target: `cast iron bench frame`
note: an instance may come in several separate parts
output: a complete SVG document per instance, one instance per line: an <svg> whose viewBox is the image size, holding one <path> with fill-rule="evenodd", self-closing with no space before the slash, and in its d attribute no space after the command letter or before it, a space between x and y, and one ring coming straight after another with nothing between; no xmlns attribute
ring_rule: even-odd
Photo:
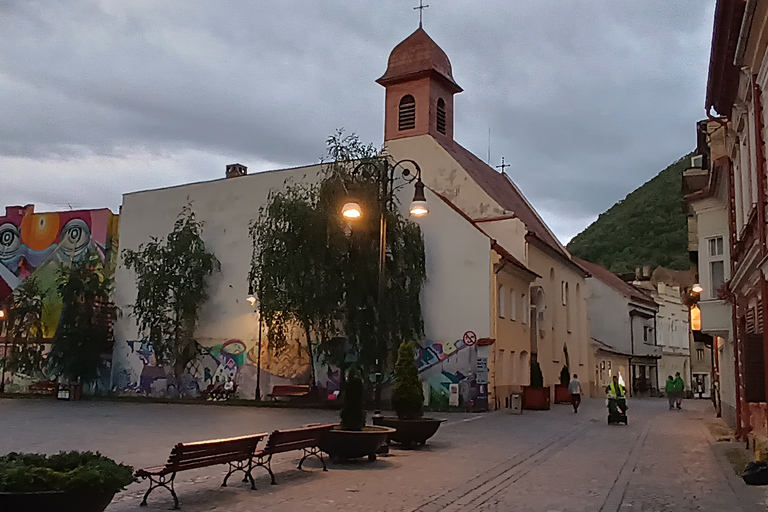
<svg viewBox="0 0 768 512"><path fill-rule="evenodd" d="M262 467L267 470L271 478L271 484L276 485L275 476L271 468L271 462L273 455L302 449L303 455L298 465L298 469L302 469L303 462L310 456L315 456L320 460L323 466L323 472L328 470L322 452L318 446L322 437L336 425L334 424L324 424L322 425L310 425L301 428L286 430L276 430L272 432L264 448L254 453L254 467Z"/></svg>
<svg viewBox="0 0 768 512"><path fill-rule="evenodd" d="M279 397L304 397L309 394L310 388L308 385L274 385L271 393L266 395L274 400L275 400Z"/></svg>
<svg viewBox="0 0 768 512"><path fill-rule="evenodd" d="M259 442L266 437L267 433L253 435L188 443L179 443L173 448L165 465L145 468L136 471L135 476L150 480L150 487L146 492L140 506L147 506L147 499L152 490L162 487L169 490L174 500L174 509L179 509L179 501L174 489L174 480L178 472L221 464L229 464L229 470L221 486L226 488L228 479L235 471L241 471L245 474L243 482L251 481L251 489L256 489L254 480L251 473L253 466L253 456Z"/></svg>

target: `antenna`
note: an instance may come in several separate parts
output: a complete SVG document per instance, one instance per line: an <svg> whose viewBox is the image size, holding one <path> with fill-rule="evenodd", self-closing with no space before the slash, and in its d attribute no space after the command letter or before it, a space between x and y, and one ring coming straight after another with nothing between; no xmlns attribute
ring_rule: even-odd
<svg viewBox="0 0 768 512"><path fill-rule="evenodd" d="M507 164L505 163L505 159L502 155L501 161L501 165L497 165L496 168L500 168L501 169L501 173L504 174L505 172L505 168L507 167L511 167L511 164Z"/></svg>

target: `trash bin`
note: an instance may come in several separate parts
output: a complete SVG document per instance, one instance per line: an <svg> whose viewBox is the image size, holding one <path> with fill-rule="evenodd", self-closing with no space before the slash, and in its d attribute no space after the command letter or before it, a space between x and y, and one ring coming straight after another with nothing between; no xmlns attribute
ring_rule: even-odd
<svg viewBox="0 0 768 512"><path fill-rule="evenodd" d="M509 412L513 414L522 414L522 394L515 392L510 395L509 400Z"/></svg>

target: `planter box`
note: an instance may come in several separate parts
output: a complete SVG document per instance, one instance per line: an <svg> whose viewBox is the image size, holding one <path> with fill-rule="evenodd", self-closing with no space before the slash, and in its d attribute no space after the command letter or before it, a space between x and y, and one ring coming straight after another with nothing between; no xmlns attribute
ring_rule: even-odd
<svg viewBox="0 0 768 512"><path fill-rule="evenodd" d="M373 421L374 425L390 427L397 431L389 436L389 441L393 441L408 446L415 444L422 446L435 434L441 424L444 420L428 418L424 418L411 420L402 420L395 416L374 416Z"/></svg>
<svg viewBox="0 0 768 512"><path fill-rule="evenodd" d="M81 512L103 512L113 499L113 494L106 495L74 493L57 491L49 492L11 493L0 492L0 510L12 512L17 511L21 512L32 511Z"/></svg>
<svg viewBox="0 0 768 512"><path fill-rule="evenodd" d="M550 410L550 387L538 388L533 388L529 386L523 386L523 410Z"/></svg>
<svg viewBox="0 0 768 512"><path fill-rule="evenodd" d="M396 432L395 429L384 426L370 426L366 425L362 431L341 430L338 425L323 435L318 445L319 449L335 459L350 459L366 457L371 461L376 460L376 453L379 448L386 443L388 437Z"/></svg>
<svg viewBox="0 0 768 512"><path fill-rule="evenodd" d="M555 397L555 403L558 404L571 403L571 395L568 389L568 385L556 384L554 389Z"/></svg>

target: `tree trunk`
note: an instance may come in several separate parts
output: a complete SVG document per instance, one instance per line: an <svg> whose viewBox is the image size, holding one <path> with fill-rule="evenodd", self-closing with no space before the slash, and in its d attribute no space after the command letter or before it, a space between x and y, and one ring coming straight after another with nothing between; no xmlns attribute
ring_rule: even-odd
<svg viewBox="0 0 768 512"><path fill-rule="evenodd" d="M310 385L310 389L313 390L316 388L316 384L314 362L314 357L312 345L311 334L310 328L308 322L303 322L306 337L308 352L310 360L310 376L311 380Z"/></svg>

